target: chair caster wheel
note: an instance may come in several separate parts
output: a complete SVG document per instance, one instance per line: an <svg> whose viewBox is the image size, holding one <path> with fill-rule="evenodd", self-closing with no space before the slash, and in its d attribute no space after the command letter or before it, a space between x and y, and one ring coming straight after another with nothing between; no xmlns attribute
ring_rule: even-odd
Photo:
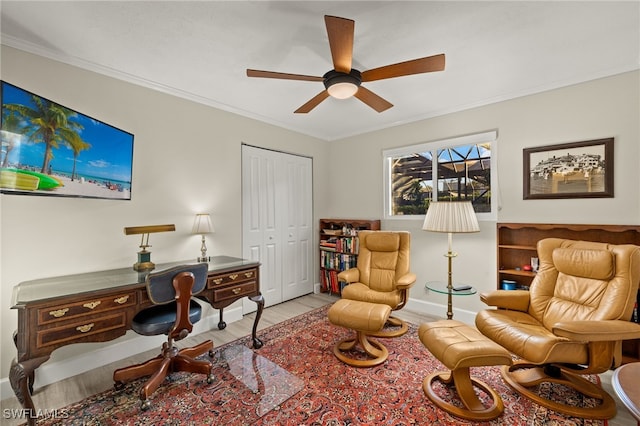
<svg viewBox="0 0 640 426"><path fill-rule="evenodd" d="M207 380L206 380L208 384L212 384L214 381L214 376L211 374L207 376Z"/></svg>
<svg viewBox="0 0 640 426"><path fill-rule="evenodd" d="M209 357L212 358L214 357L214 352L213 350L209 350L208 353Z"/></svg>
<svg viewBox="0 0 640 426"><path fill-rule="evenodd" d="M123 389L124 387L124 383L122 382L115 382L114 385L114 389L117 391L119 391Z"/></svg>
<svg viewBox="0 0 640 426"><path fill-rule="evenodd" d="M151 408L151 404L150 400L146 399L148 400L143 400L141 405L141 409L142 411L146 411Z"/></svg>

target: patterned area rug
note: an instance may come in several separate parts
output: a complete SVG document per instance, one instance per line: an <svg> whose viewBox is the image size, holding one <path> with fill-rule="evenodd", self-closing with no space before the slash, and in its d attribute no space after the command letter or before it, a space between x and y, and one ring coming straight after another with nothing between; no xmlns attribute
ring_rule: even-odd
<svg viewBox="0 0 640 426"><path fill-rule="evenodd" d="M67 416L65 422L40 420L39 425L67 424L72 425L380 425L454 425L479 424L454 417L432 405L423 393L422 384L424 377L434 371L445 370L444 366L427 351L417 337L417 326L411 325L409 333L399 338L379 339L389 350L388 360L379 366L368 368L354 368L341 363L333 354L333 345L338 341L350 336L352 332L328 323L326 306L263 330L258 335L266 345L257 351L250 350L250 336L243 338L216 349L215 366L216 381L209 386L201 375L173 374L152 397L152 408L145 412L140 411L137 391L142 381L133 382L120 391L109 390L62 409ZM498 367L472 368L472 374L495 389L503 398L505 409L503 416L485 424L498 425L603 425L603 421L570 418L539 406L515 393L502 381ZM567 389L544 390L577 405L589 405L595 402L580 398ZM229 362L239 358L244 361L239 363Z"/></svg>

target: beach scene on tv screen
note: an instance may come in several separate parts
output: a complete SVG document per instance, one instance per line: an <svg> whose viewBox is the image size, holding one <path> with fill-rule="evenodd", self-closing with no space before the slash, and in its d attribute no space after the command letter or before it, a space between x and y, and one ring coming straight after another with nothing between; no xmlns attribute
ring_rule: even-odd
<svg viewBox="0 0 640 426"><path fill-rule="evenodd" d="M0 189L3 193L120 199L131 199L133 135L117 128L2 81L2 125L0 131L2 145L0 153Z"/></svg>

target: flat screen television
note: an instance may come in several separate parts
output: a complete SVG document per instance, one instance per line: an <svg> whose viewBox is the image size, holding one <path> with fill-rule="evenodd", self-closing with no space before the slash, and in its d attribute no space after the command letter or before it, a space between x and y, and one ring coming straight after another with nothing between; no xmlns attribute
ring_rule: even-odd
<svg viewBox="0 0 640 426"><path fill-rule="evenodd" d="M131 200L134 135L130 133L88 116L6 82L2 80L0 89L1 109L0 193L9 194Z"/></svg>

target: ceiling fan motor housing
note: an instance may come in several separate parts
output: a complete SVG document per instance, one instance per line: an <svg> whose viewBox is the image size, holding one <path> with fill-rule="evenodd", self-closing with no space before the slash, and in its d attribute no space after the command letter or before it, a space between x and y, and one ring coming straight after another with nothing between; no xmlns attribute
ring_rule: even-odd
<svg viewBox="0 0 640 426"><path fill-rule="evenodd" d="M361 72L355 69L351 69L350 73L345 73L332 70L324 74L323 76L325 88L328 89L333 85L339 83L348 83L352 84L356 86L360 86L362 79Z"/></svg>

